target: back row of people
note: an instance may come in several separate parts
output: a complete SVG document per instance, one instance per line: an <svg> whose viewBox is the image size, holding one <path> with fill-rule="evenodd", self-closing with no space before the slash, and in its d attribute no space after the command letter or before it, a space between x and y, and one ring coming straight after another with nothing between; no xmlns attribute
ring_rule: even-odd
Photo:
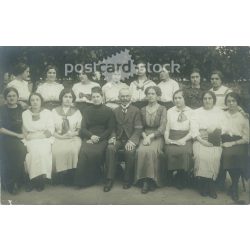
<svg viewBox="0 0 250 250"><path fill-rule="evenodd" d="M38 86L36 92L41 94L45 103L45 107L51 110L59 104L59 96L62 89L64 88L63 85L56 82L57 72L55 66L48 66L46 70L46 82ZM147 104L147 100L145 98L145 89L150 86L156 86L154 82L147 77L146 66L143 62L136 65L137 80L131 82L129 87L132 94L132 103L139 108L141 108ZM94 82L89 78L89 74L82 70L79 75L80 82L73 85L72 89L76 96L76 105L81 111L91 103L91 89L98 86L100 87L99 83ZM157 85L161 89L162 95L159 100L159 103L167 108L167 109L173 107L173 93L180 88L177 82L170 78L169 71L164 67L160 73L161 82ZM24 64L18 64L15 70L16 78L7 85L9 87L15 87L18 91L20 96L19 98L21 104L27 103L31 91L27 81L26 81L29 76L29 67ZM105 104L113 109L119 105L118 94L120 89L125 87L128 85L121 81L121 75L119 71L115 71L110 82L106 83L102 88L104 97L103 100ZM203 86L201 86L201 76L198 69L194 69L190 74L191 86L186 88L187 96L187 105L194 109L202 106L201 94L205 90ZM213 87L209 89L215 93L217 100L216 106L225 109L224 99L227 93L231 92L231 90L222 84L223 80L222 72L218 71L214 71L211 75L211 83Z"/></svg>

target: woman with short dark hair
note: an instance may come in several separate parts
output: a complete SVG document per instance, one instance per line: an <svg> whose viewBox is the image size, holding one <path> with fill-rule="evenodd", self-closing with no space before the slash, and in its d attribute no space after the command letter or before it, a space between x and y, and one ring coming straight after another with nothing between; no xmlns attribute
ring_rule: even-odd
<svg viewBox="0 0 250 250"><path fill-rule="evenodd" d="M100 179L101 173L101 167L104 162L106 148L108 144L108 140L115 126L114 115L111 109L103 104L102 105L103 99L101 88L97 87L93 87L91 95L91 100L93 104L85 109L83 113L83 118L81 126L81 130L80 134L83 140L82 145L80 150L78 162L75 174L74 183L77 187L83 187L90 186L94 184Z"/></svg>
<svg viewBox="0 0 250 250"><path fill-rule="evenodd" d="M146 63L142 61L138 61L136 64L136 70L137 78L135 81L131 82L130 87L129 86L132 96L131 100L133 104L134 105L140 109L145 106L147 105L147 99L145 95L145 89L150 86L155 86L156 84L147 77L147 70Z"/></svg>
<svg viewBox="0 0 250 250"><path fill-rule="evenodd" d="M229 191L231 198L235 201L239 200L238 184L240 176L243 176L247 166L247 148L249 141L249 121L239 110L239 106L240 98L238 94L234 93L228 93L225 99L225 104L229 110L225 112L225 127L224 132L222 136L222 145L223 149L222 154L222 165L223 169L228 171L232 181L232 184Z"/></svg>
<svg viewBox="0 0 250 250"><path fill-rule="evenodd" d="M55 140L52 146L53 163L53 167L55 171L61 178L60 182L62 182L67 185L72 184L73 180L73 174L78 162L78 156L81 145L81 140L79 136L79 131L81 126L82 116L79 110L73 106L76 98L74 92L70 89L63 89L60 94L59 98L61 105L54 109L52 111L55 127L55 132L54 134Z"/></svg>
<svg viewBox="0 0 250 250"><path fill-rule="evenodd" d="M6 105L0 107L0 128L1 150L1 158L3 165L1 177L2 177L2 182L9 192L13 194L17 193L20 187L23 182L24 174L24 162L26 154L26 149L22 141L23 137L22 128L22 115L23 109L18 103L18 92L14 87L9 87L4 90L4 98L6 102Z"/></svg>
<svg viewBox="0 0 250 250"><path fill-rule="evenodd" d="M194 172L195 176L199 178L200 182L200 194L203 196L209 196L215 199L217 198L217 195L214 182L218 176L220 165L220 161L222 152L221 143L221 135L224 124L224 115L223 111L219 108L215 106L216 102L216 98L215 94L211 91L205 91L202 96L203 103L203 107L195 110L191 122L192 136L194 140L193 146L194 162Z"/></svg>
<svg viewBox="0 0 250 250"><path fill-rule="evenodd" d="M64 86L56 81L57 77L57 69L55 66L51 65L50 65L46 67L45 72L46 77L46 81L40 85L38 87L36 92L40 94L43 97L44 101L44 107L50 110L60 105L59 100L59 96L61 92L64 88Z"/></svg>
<svg viewBox="0 0 250 250"><path fill-rule="evenodd" d="M24 138L25 138L24 142L27 148L28 154L27 152L25 164L29 177L29 182L26 188L27 193L28 192L35 188L39 191L43 191L45 184L45 178L51 179L52 167L52 154L51 147L54 140L52 136L54 133L54 126L53 119L51 111L43 108L43 100L42 96L38 93L34 93L30 95L29 101L30 109L26 110L22 115L23 125Z"/></svg>

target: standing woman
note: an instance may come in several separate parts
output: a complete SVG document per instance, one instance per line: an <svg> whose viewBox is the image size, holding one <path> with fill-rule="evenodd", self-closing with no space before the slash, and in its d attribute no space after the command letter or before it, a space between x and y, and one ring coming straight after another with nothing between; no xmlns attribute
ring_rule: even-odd
<svg viewBox="0 0 250 250"><path fill-rule="evenodd" d="M19 95L19 103L25 108L27 108L27 104L29 97L30 94L32 90L32 86L28 84L29 74L30 76L30 70L29 66L23 63L18 63L14 68L13 73L15 77L15 79L8 83L7 87L13 87L18 91Z"/></svg>
<svg viewBox="0 0 250 250"><path fill-rule="evenodd" d="M64 87L63 85L56 82L57 74L57 70L55 66L50 65L46 68L45 72L46 78L46 82L38 86L37 90L36 92L40 94L43 98L44 102L44 108L51 110L56 107L60 105L59 100L59 96Z"/></svg>
<svg viewBox="0 0 250 250"><path fill-rule="evenodd" d="M147 105L147 99L145 95L145 91L147 87L151 86L155 86L156 84L147 77L146 63L142 62L138 62L136 66L136 70L137 78L135 81L131 82L130 87L129 87L132 94L132 104L139 108L140 109L145 106Z"/></svg>
<svg viewBox="0 0 250 250"><path fill-rule="evenodd" d="M59 98L61 104L62 105L52 110L53 117L55 126L55 134L54 132L55 141L52 146L53 163L56 173L61 176L63 184L72 184L73 180L73 174L78 162L78 156L81 145L81 140L79 136L79 131L81 126L82 116L79 110L74 107L73 104L75 101L76 97L74 93L71 89L65 89L61 91Z"/></svg>
<svg viewBox="0 0 250 250"><path fill-rule="evenodd" d="M136 184L139 180L142 184L142 188L141 192L146 193L150 190L154 190L157 185L158 187L161 183L160 178L160 155L163 153L164 137L163 137L166 125L166 111L165 107L158 104L157 101L161 95L161 91L159 87L155 86L150 87L146 88L145 93L149 104L141 109L142 121L144 128L142 135L143 139L140 143L136 156L135 179Z"/></svg>
<svg viewBox="0 0 250 250"><path fill-rule="evenodd" d="M76 105L81 112L82 114L86 107L90 106L92 102L91 101L91 89L94 87L100 87L100 85L98 83L94 82L89 79L89 75L84 71L86 70L82 70L79 74L79 76L80 82L73 85L72 89L76 97Z"/></svg>
<svg viewBox="0 0 250 250"><path fill-rule="evenodd" d="M183 90L178 90L173 94L173 99L175 106L171 108L167 111L167 124L165 134L165 153L167 160L167 168L168 172L167 176L173 177L173 171L177 171L176 180L176 186L178 189L182 189L186 186L188 173L190 172L192 165L192 152L191 129L191 119L193 112L193 110L185 105L185 100L186 96ZM171 178L168 179L171 180Z"/></svg>
<svg viewBox="0 0 250 250"><path fill-rule="evenodd" d="M43 108L43 99L41 95L37 93L34 93L30 95L29 101L30 109L26 110L22 115L23 125L23 129L25 140L24 142L27 148L28 153L27 153L25 162L27 171L29 176L29 182L26 188L27 193L28 192L35 188L39 191L43 191L45 183L45 178L51 179L52 165L52 155L51 146L53 142L54 125L51 111Z"/></svg>
<svg viewBox="0 0 250 250"><path fill-rule="evenodd" d="M24 162L26 154L26 149L22 141L23 137L22 128L22 115L23 109L18 103L18 91L14 88L10 87L4 90L4 98L6 101L6 105L0 107L0 128L1 150L1 157L3 165L2 174L2 180L5 185L10 193L15 194L17 193L19 188L23 181L24 173Z"/></svg>
<svg viewBox="0 0 250 250"><path fill-rule="evenodd" d="M233 91L227 87L223 85L222 86L223 80L223 75L221 71L216 70L212 72L211 76L211 80L212 88L211 87L210 91L214 92L214 93L216 97L216 106L224 110L225 108L226 110L225 99L226 95L231 92Z"/></svg>
<svg viewBox="0 0 250 250"><path fill-rule="evenodd" d="M232 181L232 184L229 192L233 200L236 201L239 199L238 188L238 184L240 176L242 176L246 169L247 165L247 157L249 138L249 121L243 115L239 110L238 104L239 106L240 97L235 93L228 93L225 99L225 103L229 110L225 112L225 123L226 127L222 136L222 145L223 149L222 154L222 165L224 169L228 171Z"/></svg>
<svg viewBox="0 0 250 250"><path fill-rule="evenodd" d="M186 102L185 101L186 106L191 107L189 108L196 109L202 107L202 94L205 90L201 82L201 77L200 70L196 68L194 68L191 72L190 77L191 85L185 88Z"/></svg>
<svg viewBox="0 0 250 250"><path fill-rule="evenodd" d="M166 66L164 67L162 67L162 71L160 73L160 77L161 81L158 85L159 88L161 89L162 95L159 102L161 105L165 106L167 110L170 108L171 108L174 106L173 101L173 95L178 89L179 91L179 85L175 80L171 79L169 74L170 70L170 67L167 68Z"/></svg>
<svg viewBox="0 0 250 250"><path fill-rule="evenodd" d="M103 100L101 88L97 87L92 89L91 99L94 105L88 107L84 111L82 123L81 128L81 136L83 140L79 155L79 158L75 174L74 184L79 187L83 187L90 186L96 183L100 177L101 166L104 162L105 151L108 144L108 140L114 128L114 116L112 110L108 107L102 104Z"/></svg>
<svg viewBox="0 0 250 250"><path fill-rule="evenodd" d="M217 194L215 188L215 181L218 175L220 166L220 161L222 152L221 143L221 134L223 126L224 120L224 115L223 111L219 108L215 106L216 102L216 98L215 94L211 91L205 91L202 96L203 103L203 107L199 108L194 111L194 115L191 120L192 137L193 137L195 141L193 145L194 163L194 173L196 177L199 177L200 181L200 194L203 196L209 196L215 199L217 198Z"/></svg>

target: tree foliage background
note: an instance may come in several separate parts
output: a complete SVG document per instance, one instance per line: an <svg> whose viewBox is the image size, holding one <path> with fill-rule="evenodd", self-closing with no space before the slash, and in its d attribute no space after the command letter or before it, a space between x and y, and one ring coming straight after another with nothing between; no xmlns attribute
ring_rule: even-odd
<svg viewBox="0 0 250 250"><path fill-rule="evenodd" d="M231 82L245 79L250 80L250 47L196 47L124 47L118 47L111 46L107 47L1 47L1 73L6 72L10 72L15 64L20 61L25 62L31 66L31 77L34 82L43 76L44 68L49 64L55 64L58 68L59 72L59 76L63 77L64 66L67 62L72 64L97 62L102 59L126 48L128 49L135 60L142 59L150 63L167 63L173 60L181 65L181 73L174 77L185 78L189 78L190 71L193 67L197 67L201 70L203 77L208 79L212 70L217 69L221 70L224 73L226 82ZM76 77L74 74L72 78Z"/></svg>
<svg viewBox="0 0 250 250"><path fill-rule="evenodd" d="M138 47L121 46L91 47L80 46L76 47L62 47L58 46L50 47L30 47L0 47L0 62L1 90L3 86L3 76L5 72L11 73L15 64L19 62L25 62L30 66L31 72L31 81L35 86L45 79L44 70L47 65L52 64L57 66L58 70L58 78L63 84L67 81L74 83L78 80L76 74L72 74L70 79L65 79L64 74L65 64L83 64L96 62L121 51L121 50L128 49L134 60L143 60L152 64L159 64L170 63L172 59L176 63L180 64L180 73L175 73L172 77L176 79L182 84L188 84L187 79L189 79L190 72L194 67L198 67L201 72L203 80L203 84L209 84L210 73L216 69L223 71L225 84L227 84L242 96L246 105L250 110L250 47L222 46L212 47L211 46L179 47L170 46ZM155 81L159 80L157 74L149 76ZM132 79L127 79L128 84Z"/></svg>

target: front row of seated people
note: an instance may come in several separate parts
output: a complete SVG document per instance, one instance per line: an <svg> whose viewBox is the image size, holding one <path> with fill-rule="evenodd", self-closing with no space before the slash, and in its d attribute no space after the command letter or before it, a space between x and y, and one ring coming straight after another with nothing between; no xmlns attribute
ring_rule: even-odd
<svg viewBox="0 0 250 250"><path fill-rule="evenodd" d="M225 102L228 110L224 111L216 106L216 97L213 91L204 91L202 95L202 107L195 110L185 105L186 93L182 90L177 90L173 95L174 106L168 110L157 102L162 94L158 86L153 85L146 88L144 92L148 103L140 109L131 103L132 96L129 87L119 89L119 105L113 110L103 104L103 93L99 87L93 87L91 91L91 104L81 113L74 105L76 97L72 89L63 89L60 94L60 105L50 110L44 108L44 99L39 93L31 93L28 102L29 107L25 112L18 103L19 92L13 87L5 88L4 95L7 104L2 106L0 114L1 152L4 167L2 176L7 189L12 193L16 193L22 183L26 182L26 191L36 190L41 192L45 186L45 179L54 179L58 178L67 185L74 185L80 188L96 184L103 176L105 180L104 189L105 193L111 190L119 167L119 161L125 161L125 167L123 173L123 188L127 189L134 185L141 187L141 192L146 193L164 185L166 180L180 189L187 187L188 178L193 174L199 181L198 189L201 195L216 198L215 181L221 167L229 172L232 182L229 192L233 200L239 200L238 184L239 179L247 165L247 148L249 141L249 122L240 111L239 106L240 100L238 94L230 92L226 95Z"/></svg>

